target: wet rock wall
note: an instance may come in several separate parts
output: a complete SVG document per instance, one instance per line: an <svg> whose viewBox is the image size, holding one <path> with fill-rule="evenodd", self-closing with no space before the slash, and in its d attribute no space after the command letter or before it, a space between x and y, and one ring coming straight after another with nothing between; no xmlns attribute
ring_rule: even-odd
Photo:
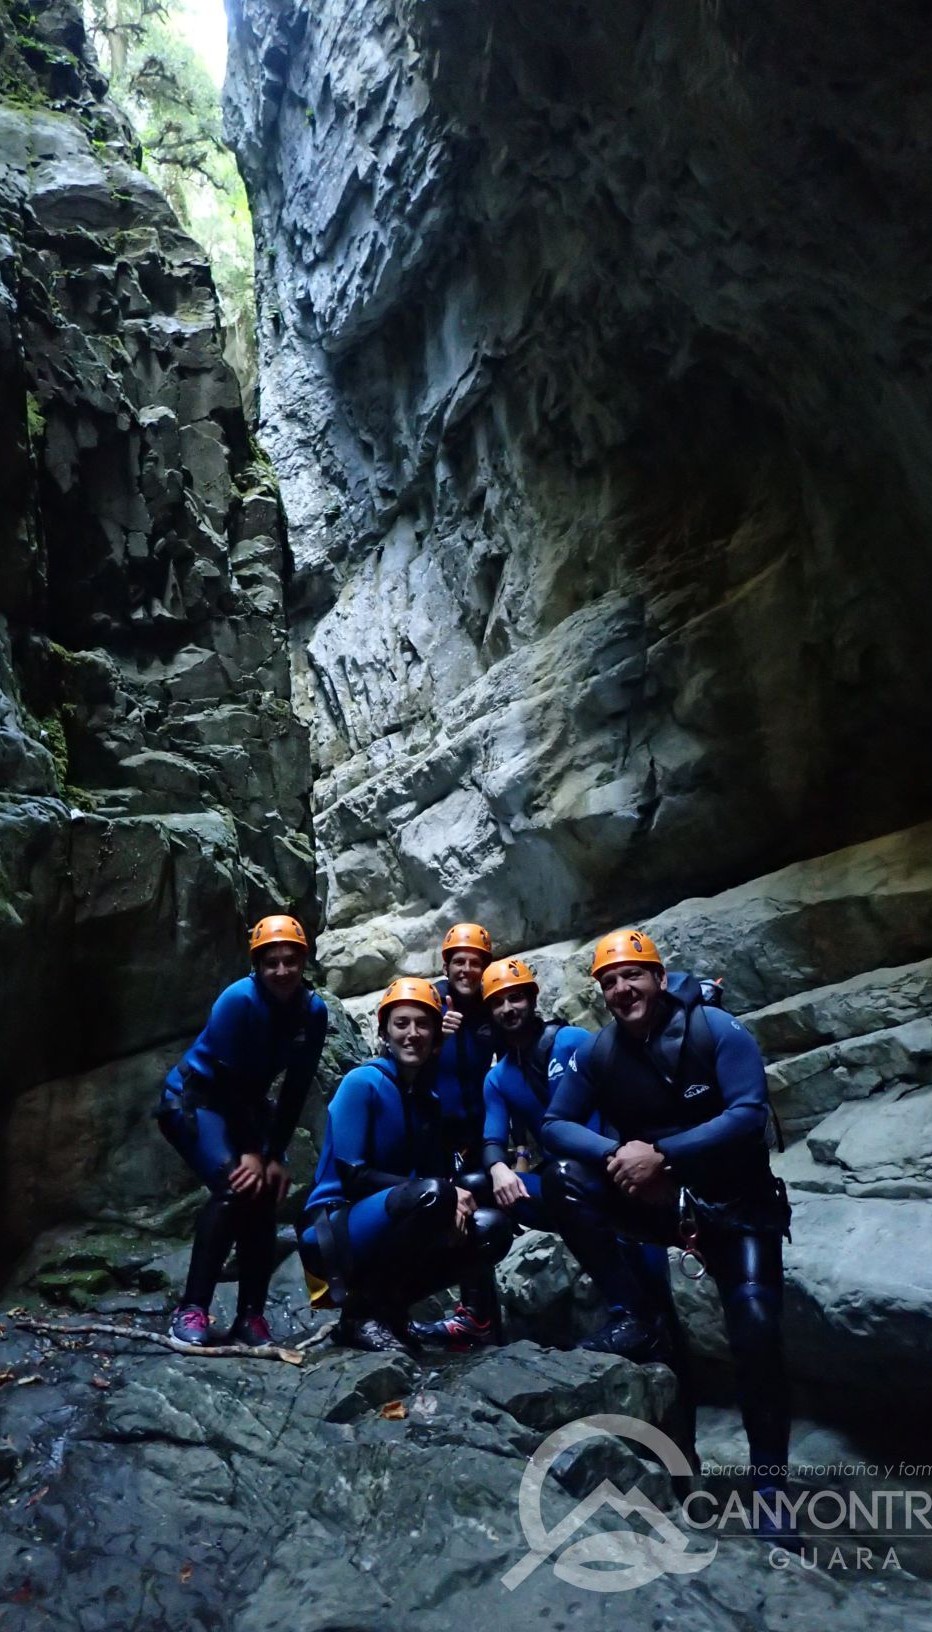
<svg viewBox="0 0 932 1632"><path fill-rule="evenodd" d="M89 54L77 5L0 4L0 1008L4 1072L3 1129L5 1252L16 1251L40 1225L65 1217L162 1201L176 1191L178 1163L145 1123L167 1055L199 1027L217 990L244 970L244 926L273 904L288 903L312 925L318 916L310 822L307 732L292 713L282 603L288 556L275 480L245 421L235 378L225 362L216 298L204 257L139 167L133 140ZM137 1193L132 1194L131 1150L140 1151Z"/></svg>

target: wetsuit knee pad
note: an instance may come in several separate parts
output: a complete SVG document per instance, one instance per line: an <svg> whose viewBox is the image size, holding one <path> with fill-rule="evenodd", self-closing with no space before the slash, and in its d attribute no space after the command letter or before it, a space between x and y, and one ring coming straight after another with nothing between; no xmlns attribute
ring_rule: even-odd
<svg viewBox="0 0 932 1632"><path fill-rule="evenodd" d="M604 1179L600 1171L572 1159L560 1158L549 1163L542 1174L542 1197L545 1207L556 1210L561 1209L567 1202L593 1198L604 1199Z"/></svg>
<svg viewBox="0 0 932 1632"><path fill-rule="evenodd" d="M202 1216L220 1219L224 1218L232 1220L235 1216L237 1201L236 1193L229 1189L229 1184L225 1184L220 1188L212 1191L202 1211Z"/></svg>
<svg viewBox="0 0 932 1632"><path fill-rule="evenodd" d="M439 1223L447 1216L451 1224L456 1210L456 1189L451 1180L431 1178L412 1180L393 1187L389 1193L385 1205L386 1217L396 1224L417 1214L431 1213L435 1222Z"/></svg>
<svg viewBox="0 0 932 1632"><path fill-rule="evenodd" d="M469 1190L479 1205L492 1206L492 1193L491 1186L486 1173L478 1170L466 1172L458 1175L455 1182L458 1188Z"/></svg>
<svg viewBox="0 0 932 1632"><path fill-rule="evenodd" d="M495 1265L507 1254L514 1238L514 1229L511 1221L502 1210L491 1207L479 1207L472 1216L470 1231L475 1252L480 1262L487 1265Z"/></svg>
<svg viewBox="0 0 932 1632"><path fill-rule="evenodd" d="M768 1354L779 1344L782 1301L780 1289L760 1282L749 1281L740 1284L731 1291L724 1305L725 1316L732 1348L736 1356L745 1357Z"/></svg>

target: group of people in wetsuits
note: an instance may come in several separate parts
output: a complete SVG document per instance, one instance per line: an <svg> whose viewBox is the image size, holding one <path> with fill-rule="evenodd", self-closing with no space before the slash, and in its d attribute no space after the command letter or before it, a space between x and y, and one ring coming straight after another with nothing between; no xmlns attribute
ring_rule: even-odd
<svg viewBox="0 0 932 1632"><path fill-rule="evenodd" d="M540 1016L535 973L518 957L495 958L490 933L478 924L460 923L442 942L443 977L434 981L400 974L378 1002L376 1056L345 1074L330 1103L323 1146L299 1231L299 1247L313 1303L339 1309L333 1340L364 1350L468 1349L501 1341L494 1271L523 1226L558 1233L603 1294L609 1318L582 1346L674 1367L690 1412L689 1352L670 1288L668 1246L688 1247L692 1266L707 1266L721 1296L756 1489L769 1493L786 1482L790 1409L781 1346L782 1242L790 1221L785 1191L770 1169L767 1136L769 1110L763 1060L752 1037L693 976L667 973L655 942L636 928L614 931L597 942L591 967L612 1019L598 1033ZM298 920L281 914L263 919L250 934L253 972L221 993L204 1030L166 1080L158 1115L162 1130L211 1191L197 1222L187 1285L171 1325L172 1341L183 1350L209 1344L209 1307L226 1257L235 1242L239 1275L237 1314L228 1340L254 1345L271 1341L264 1310L275 1253L275 1209L288 1187L285 1152L325 1042L327 1007L303 981L309 946ZM410 1310L429 1294L458 1286L457 1307L438 1321L413 1321ZM284 1071L275 1105L266 1095Z"/></svg>

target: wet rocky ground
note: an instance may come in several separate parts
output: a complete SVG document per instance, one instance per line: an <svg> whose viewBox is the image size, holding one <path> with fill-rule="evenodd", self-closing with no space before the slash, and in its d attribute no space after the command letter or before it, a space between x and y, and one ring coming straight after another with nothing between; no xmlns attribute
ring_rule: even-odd
<svg viewBox="0 0 932 1632"><path fill-rule="evenodd" d="M502 1350L451 1359L364 1356L339 1350L327 1338L307 1349L301 1367L269 1361L180 1357L144 1341L92 1334L52 1340L25 1331L11 1302L0 1342L0 1632L257 1632L279 1624L311 1632L403 1632L480 1625L487 1632L539 1623L549 1631L602 1632L621 1623L643 1631L800 1632L932 1627L921 1543L895 1568L878 1539L862 1538L873 1560L857 1569L854 1540L843 1541L840 1563L825 1538L812 1539L802 1560L776 1557L755 1539L725 1535L708 1563L709 1534L679 1540L666 1526L681 1514L668 1470L605 1431L564 1449L545 1479L539 1513L548 1532L589 1495L593 1515L511 1589L502 1578L528 1555L518 1496L529 1458L553 1430L597 1413L618 1413L669 1424L674 1381L662 1367L639 1368L614 1357L544 1348L524 1337ZM52 1306L54 1319L123 1321L161 1332L170 1288L100 1293L85 1312ZM276 1338L293 1344L315 1333L294 1253L275 1276L272 1317ZM701 1449L708 1466L738 1459L742 1448L732 1412L705 1413ZM601 1506L602 1480L630 1499L635 1486L650 1507L650 1521ZM808 1427L797 1440L810 1462L825 1461L839 1443ZM233 1308L230 1282L217 1297L218 1331ZM589 1585L573 1579L574 1567L609 1572ZM587 1555L570 1560L565 1542L586 1543ZM707 1487L721 1498L725 1482L712 1474Z"/></svg>

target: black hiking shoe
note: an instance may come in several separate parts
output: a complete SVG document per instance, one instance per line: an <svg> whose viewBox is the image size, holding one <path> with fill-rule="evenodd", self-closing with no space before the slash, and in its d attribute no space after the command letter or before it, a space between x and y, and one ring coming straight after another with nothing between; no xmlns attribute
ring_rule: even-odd
<svg viewBox="0 0 932 1632"><path fill-rule="evenodd" d="M333 1342L368 1352L395 1352L410 1353L408 1345L382 1320L373 1315L362 1318L347 1317L344 1313L330 1335Z"/></svg>
<svg viewBox="0 0 932 1632"><path fill-rule="evenodd" d="M237 1315L225 1339L227 1344L239 1344L251 1347L260 1347L272 1344L273 1340L268 1324L262 1314L244 1314Z"/></svg>
<svg viewBox="0 0 932 1632"><path fill-rule="evenodd" d="M659 1363L670 1364L671 1354L665 1331L661 1323L648 1324L628 1314L621 1313L611 1316L605 1324L589 1337L578 1344L579 1348L618 1355L639 1364Z"/></svg>
<svg viewBox="0 0 932 1632"><path fill-rule="evenodd" d="M437 1321L427 1322L411 1321L408 1326L408 1333L414 1340L429 1346L442 1347L453 1353L467 1352L476 1348L494 1345L497 1341L492 1319L482 1321L468 1308L459 1303L452 1314Z"/></svg>

